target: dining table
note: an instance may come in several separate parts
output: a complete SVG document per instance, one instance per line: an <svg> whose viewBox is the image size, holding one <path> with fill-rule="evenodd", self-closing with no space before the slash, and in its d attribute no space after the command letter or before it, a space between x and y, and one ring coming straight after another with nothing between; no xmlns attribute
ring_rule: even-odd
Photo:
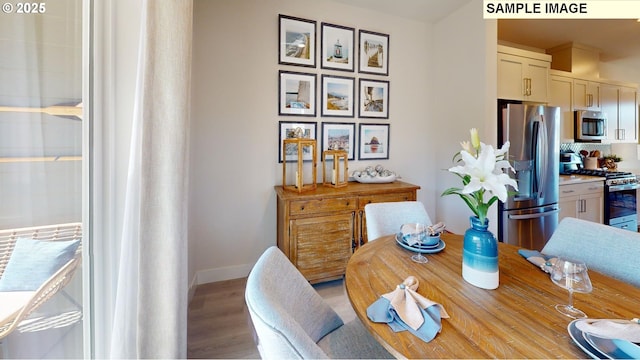
<svg viewBox="0 0 640 360"><path fill-rule="evenodd" d="M369 242L355 251L348 263L345 276L346 292L356 314L373 337L396 358L585 358L589 356L569 336L568 326L573 319L562 314L555 309L555 304L567 304L569 300L568 290L555 285L548 274L518 253L519 247L499 242L499 286L492 290L483 289L466 282L462 276L462 256L464 235L449 233L442 233L442 251L426 254L429 262L422 264L411 261L413 252L400 245L395 235L384 236ZM443 306L450 317L441 319L441 330L431 341L426 342L408 331L394 332L388 324L372 322L367 315L367 308L384 294L392 291L409 276L415 276L419 282L417 293ZM584 311L590 319L632 319L640 316L640 288L589 269L593 289L591 293L574 293L574 306ZM585 248L589 244L585 238Z"/></svg>

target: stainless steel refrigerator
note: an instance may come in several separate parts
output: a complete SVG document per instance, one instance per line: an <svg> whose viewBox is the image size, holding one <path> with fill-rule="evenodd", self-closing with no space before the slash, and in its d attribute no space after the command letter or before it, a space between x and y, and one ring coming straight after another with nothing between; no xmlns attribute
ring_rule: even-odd
<svg viewBox="0 0 640 360"><path fill-rule="evenodd" d="M499 101L498 106L499 120L498 135L500 146L509 140L510 146L507 156L517 173L510 175L516 179L519 189L516 195L510 195L505 203L499 203L498 226L498 239L503 242L530 249L541 250L557 227L559 211L558 201L559 187L559 155L560 109L556 107L510 103Z"/></svg>

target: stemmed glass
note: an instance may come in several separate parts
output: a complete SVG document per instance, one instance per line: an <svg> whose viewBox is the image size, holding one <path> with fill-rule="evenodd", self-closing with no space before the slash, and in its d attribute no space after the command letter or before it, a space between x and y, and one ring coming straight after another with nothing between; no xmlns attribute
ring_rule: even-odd
<svg viewBox="0 0 640 360"><path fill-rule="evenodd" d="M555 284L568 290L569 294L569 299L568 304L557 304L555 307L559 312L567 316L575 319L587 317L585 313L573 306L573 292L588 293L592 292L592 285L588 273L586 264L581 261L571 260L562 258L558 258L551 270L551 279Z"/></svg>
<svg viewBox="0 0 640 360"><path fill-rule="evenodd" d="M419 247L421 250L427 237L427 225L420 223L416 223L414 232L411 233L412 243L419 244ZM420 263L427 263L428 259L419 252L415 254L410 258L415 262Z"/></svg>

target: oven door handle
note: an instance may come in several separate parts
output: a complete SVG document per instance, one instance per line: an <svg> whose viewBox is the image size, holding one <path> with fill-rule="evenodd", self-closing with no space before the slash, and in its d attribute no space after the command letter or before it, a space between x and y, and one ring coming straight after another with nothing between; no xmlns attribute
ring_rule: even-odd
<svg viewBox="0 0 640 360"><path fill-rule="evenodd" d="M608 186L608 191L611 192L623 191L628 190L632 190L640 188L640 184L639 183L636 183L632 184L628 184L612 185Z"/></svg>

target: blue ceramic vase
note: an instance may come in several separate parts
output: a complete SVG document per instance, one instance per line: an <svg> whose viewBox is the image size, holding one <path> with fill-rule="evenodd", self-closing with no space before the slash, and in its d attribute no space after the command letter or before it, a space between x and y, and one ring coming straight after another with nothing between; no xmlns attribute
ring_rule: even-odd
<svg viewBox="0 0 640 360"><path fill-rule="evenodd" d="M487 289L496 289L499 284L498 249L497 241L494 235L488 230L488 218L482 224L477 216L470 217L471 227L465 233L464 237L463 250L462 273L464 280L477 287Z"/></svg>

